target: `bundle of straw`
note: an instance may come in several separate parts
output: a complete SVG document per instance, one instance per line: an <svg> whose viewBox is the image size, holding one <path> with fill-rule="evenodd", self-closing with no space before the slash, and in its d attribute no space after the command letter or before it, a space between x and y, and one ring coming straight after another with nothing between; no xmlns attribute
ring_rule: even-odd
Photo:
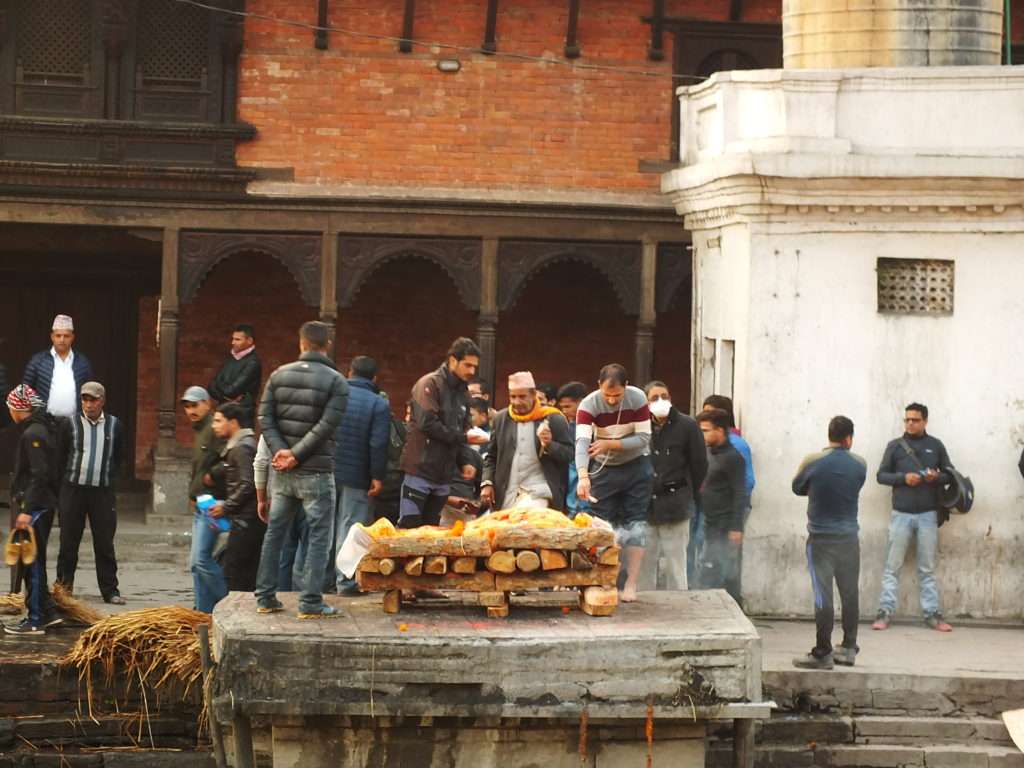
<svg viewBox="0 0 1024 768"><path fill-rule="evenodd" d="M0 597L0 614L5 615L16 615L22 613L24 609L24 596L18 593L10 593Z"/></svg>
<svg viewBox="0 0 1024 768"><path fill-rule="evenodd" d="M73 597L72 593L61 583L57 581L53 586L51 594L58 611L66 618L85 625L92 625L104 618L104 614ZM25 609L24 595L17 593L10 593L0 597L0 615L16 615L22 613Z"/></svg>
<svg viewBox="0 0 1024 768"><path fill-rule="evenodd" d="M100 611L85 604L73 597L72 593L60 582L56 582L51 591L52 598L59 612L66 618L79 623L90 626L104 619L104 614Z"/></svg>
<svg viewBox="0 0 1024 768"><path fill-rule="evenodd" d="M117 676L123 676L128 690L136 683L144 697L146 687L158 690L165 687L181 686L183 700L202 675L197 626L211 623L211 615L175 606L132 611L106 617L81 633L76 643L62 660L61 665L78 668L80 682L86 683L90 717L93 709L93 670L101 670L106 686Z"/></svg>

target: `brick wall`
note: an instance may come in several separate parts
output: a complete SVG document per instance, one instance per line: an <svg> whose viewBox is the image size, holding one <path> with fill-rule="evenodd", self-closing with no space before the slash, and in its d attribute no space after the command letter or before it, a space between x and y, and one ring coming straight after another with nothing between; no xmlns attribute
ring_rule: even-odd
<svg viewBox="0 0 1024 768"><path fill-rule="evenodd" d="M151 479L153 470L153 458L158 436L158 422L160 357L156 342L159 301L159 296L143 296L139 302L139 319L137 345L136 442L135 467L136 476L141 479Z"/></svg>
<svg viewBox="0 0 1024 768"><path fill-rule="evenodd" d="M665 34L666 59L659 63L646 59L651 27L641 20L652 10L647 0L587 0L579 16L580 63L602 63L660 73L656 78L588 70L416 46L412 54L400 54L394 41L367 41L332 32L329 51L315 50L311 32L257 19L247 19L240 89L240 116L258 127L257 139L239 147L241 164L294 168L296 181L378 185L466 187L526 187L621 192L658 190L659 174L638 172L640 160L666 160L669 154L672 36ZM519 0L500 6L497 28L498 50L563 59L568 4L544 0ZM479 47L483 41L486 4L480 0L435 0L417 3L414 38ZM331 0L329 25L377 34L401 35L402 4ZM315 23L316 4L279 0L250 0L246 8L255 13ZM729 11L726 0L668 2L668 15L725 20ZM746 2L745 20L777 20L778 0ZM459 58L462 71L446 75L435 68L438 58Z"/></svg>
<svg viewBox="0 0 1024 768"><path fill-rule="evenodd" d="M340 313L337 325L337 359L344 373L353 355L366 354L376 359L380 369L378 383L389 395L395 415L402 415L412 386L419 377L440 365L450 342L458 336L475 337L477 316L461 303L454 283L442 269L431 262L416 258L404 258L385 264L364 283L351 308Z"/></svg>
<svg viewBox="0 0 1024 768"><path fill-rule="evenodd" d="M219 263L206 277L195 300L182 307L180 318L177 394L192 384L206 386L216 373L229 350L232 325L246 321L255 327L257 349L262 361L264 379L277 366L295 359L298 354L298 328L305 321L317 318L318 312L302 303L297 284L285 267L271 257L260 253L238 253ZM192 430L180 409L177 421L177 436L180 443L191 444Z"/></svg>

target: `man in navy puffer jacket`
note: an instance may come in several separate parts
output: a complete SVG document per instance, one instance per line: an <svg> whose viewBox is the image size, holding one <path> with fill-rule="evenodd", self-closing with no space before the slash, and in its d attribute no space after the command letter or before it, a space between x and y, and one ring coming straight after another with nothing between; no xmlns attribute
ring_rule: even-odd
<svg viewBox="0 0 1024 768"><path fill-rule="evenodd" d="M377 365L373 358L358 355L352 360L348 374L349 392L348 406L336 434L335 475L337 494L334 533L334 553L336 557L351 527L358 522L367 525L371 522L370 499L380 494L387 470L390 417L387 401L381 396L375 383ZM325 591L337 587L338 594L356 594L359 590L354 579L346 579L331 561Z"/></svg>

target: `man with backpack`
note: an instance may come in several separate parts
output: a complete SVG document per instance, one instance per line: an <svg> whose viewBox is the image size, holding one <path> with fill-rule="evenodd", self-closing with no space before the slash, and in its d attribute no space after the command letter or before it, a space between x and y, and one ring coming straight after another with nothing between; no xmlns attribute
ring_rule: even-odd
<svg viewBox="0 0 1024 768"><path fill-rule="evenodd" d="M937 557L940 507L939 496L941 487L952 480L947 470L952 465L942 441L927 433L928 407L916 402L905 407L904 434L887 445L877 475L878 483L893 486L889 539L878 610L872 629L887 630L897 606L900 570L911 542L915 539L920 593L920 602L926 625L939 632L949 632L953 629L943 618L940 608L939 592L934 573Z"/></svg>

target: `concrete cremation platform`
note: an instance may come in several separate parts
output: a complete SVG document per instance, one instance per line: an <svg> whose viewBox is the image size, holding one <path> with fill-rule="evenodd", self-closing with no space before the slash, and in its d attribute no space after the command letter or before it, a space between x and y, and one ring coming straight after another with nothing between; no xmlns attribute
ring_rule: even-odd
<svg viewBox="0 0 1024 768"><path fill-rule="evenodd" d="M762 701L760 640L756 630L724 591L643 593L637 603L621 605L615 616L598 618L553 607L529 607L513 602L510 619L482 619L478 606L417 607L392 616L382 613L379 595L328 599L342 614L336 619L301 621L295 617L295 595L282 595L287 612L257 616L253 596L235 593L218 605L213 616L213 643L217 667L214 698L215 719L232 725L235 735L235 765L251 766L253 742L272 752L275 768L326 766L542 766L546 768L642 764L650 751L661 765L704 767L704 727L708 720L735 720L737 734L736 766L750 764L754 720L769 716L770 704ZM546 593L553 602L562 593Z"/></svg>

